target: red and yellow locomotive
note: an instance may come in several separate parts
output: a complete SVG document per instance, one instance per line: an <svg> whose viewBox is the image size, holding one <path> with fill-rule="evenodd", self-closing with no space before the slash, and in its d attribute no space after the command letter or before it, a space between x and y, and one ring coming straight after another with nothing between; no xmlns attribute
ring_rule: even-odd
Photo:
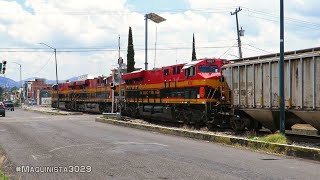
<svg viewBox="0 0 320 180"><path fill-rule="evenodd" d="M125 81L122 85L123 92L122 93L123 101L120 106L124 115L138 117L143 117L188 123L212 125L223 125L225 123L223 116L228 116L227 112L230 104L230 95L228 87L225 83L221 73L221 67L228 61L214 58L208 58L194 61L189 63L172 65L152 70L142 70L123 74L121 78ZM52 106L55 107L59 104L58 108L78 111L99 112L110 112L112 99L112 76L106 77L98 77L81 81L65 83L59 84L59 90L53 90ZM118 96L119 88L119 84L116 86L115 95ZM59 100L57 93L59 91Z"/></svg>

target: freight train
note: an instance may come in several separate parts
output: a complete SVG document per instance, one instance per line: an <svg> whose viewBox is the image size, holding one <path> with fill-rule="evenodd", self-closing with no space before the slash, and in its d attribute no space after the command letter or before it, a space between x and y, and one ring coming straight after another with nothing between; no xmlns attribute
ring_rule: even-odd
<svg viewBox="0 0 320 180"><path fill-rule="evenodd" d="M117 100L124 115L139 118L149 118L199 125L205 125L209 127L230 127L235 130L254 129L258 130L263 126L273 131L278 129L279 125L278 64L279 54L271 54L269 55L231 60L226 60L214 58L206 58L182 64L177 64L156 69L135 71L130 73L123 73L121 77L125 81L120 85L123 90L119 95L119 83L115 86L111 76L88 79L82 81L63 83L54 86L52 97L52 106L57 108L59 95L59 108L68 110L92 112L111 112L112 92L113 88L116 97L124 97ZM316 94L320 93L320 48L313 48L285 53L285 76L286 126L288 130L294 123L308 123L320 131L320 96Z"/></svg>

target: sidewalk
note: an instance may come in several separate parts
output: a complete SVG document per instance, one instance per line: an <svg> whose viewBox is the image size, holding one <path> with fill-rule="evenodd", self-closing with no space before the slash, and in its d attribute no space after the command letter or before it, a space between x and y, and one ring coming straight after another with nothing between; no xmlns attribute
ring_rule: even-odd
<svg viewBox="0 0 320 180"><path fill-rule="evenodd" d="M84 113L80 112L73 112L69 111L59 110L56 109L51 107L35 106L30 106L24 105L22 109L28 111L32 111L36 112L45 113L56 115L81 115Z"/></svg>

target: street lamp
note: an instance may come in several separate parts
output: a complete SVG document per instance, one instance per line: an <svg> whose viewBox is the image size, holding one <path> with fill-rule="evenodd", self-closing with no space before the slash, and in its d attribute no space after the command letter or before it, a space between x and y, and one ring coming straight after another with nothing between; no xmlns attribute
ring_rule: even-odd
<svg viewBox="0 0 320 180"><path fill-rule="evenodd" d="M148 19L149 19L156 23L160 23L166 20L166 19L154 13L148 13L150 14L145 14L145 70L148 70L148 59L147 55L148 47L147 42L148 44Z"/></svg>
<svg viewBox="0 0 320 180"><path fill-rule="evenodd" d="M55 58L55 63L56 77L57 91L57 108L59 108L59 91L58 76L57 61L56 52L56 48L54 48L44 43L38 43L44 45L54 50Z"/></svg>
<svg viewBox="0 0 320 180"><path fill-rule="evenodd" d="M20 64L16 62L12 62L14 63L18 65L19 65L20 69L20 105L22 109L22 69L21 64Z"/></svg>

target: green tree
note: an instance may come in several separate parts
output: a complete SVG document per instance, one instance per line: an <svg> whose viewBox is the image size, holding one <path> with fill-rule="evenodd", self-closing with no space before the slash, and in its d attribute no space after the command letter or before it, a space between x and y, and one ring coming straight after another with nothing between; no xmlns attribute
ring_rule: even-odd
<svg viewBox="0 0 320 180"><path fill-rule="evenodd" d="M128 40L127 57L127 71L128 73L134 71L135 69L134 64L135 66L134 55L135 55L133 43L132 32L132 30L130 26L129 29Z"/></svg>
<svg viewBox="0 0 320 180"><path fill-rule="evenodd" d="M197 59L196 56L195 45L195 41L194 34L193 32L193 37L192 50L192 61L193 61Z"/></svg>
<svg viewBox="0 0 320 180"><path fill-rule="evenodd" d="M0 99L3 100L4 94L4 90L1 86L0 88Z"/></svg>
<svg viewBox="0 0 320 180"><path fill-rule="evenodd" d="M18 88L16 87L12 87L11 90L11 92L18 90Z"/></svg>

